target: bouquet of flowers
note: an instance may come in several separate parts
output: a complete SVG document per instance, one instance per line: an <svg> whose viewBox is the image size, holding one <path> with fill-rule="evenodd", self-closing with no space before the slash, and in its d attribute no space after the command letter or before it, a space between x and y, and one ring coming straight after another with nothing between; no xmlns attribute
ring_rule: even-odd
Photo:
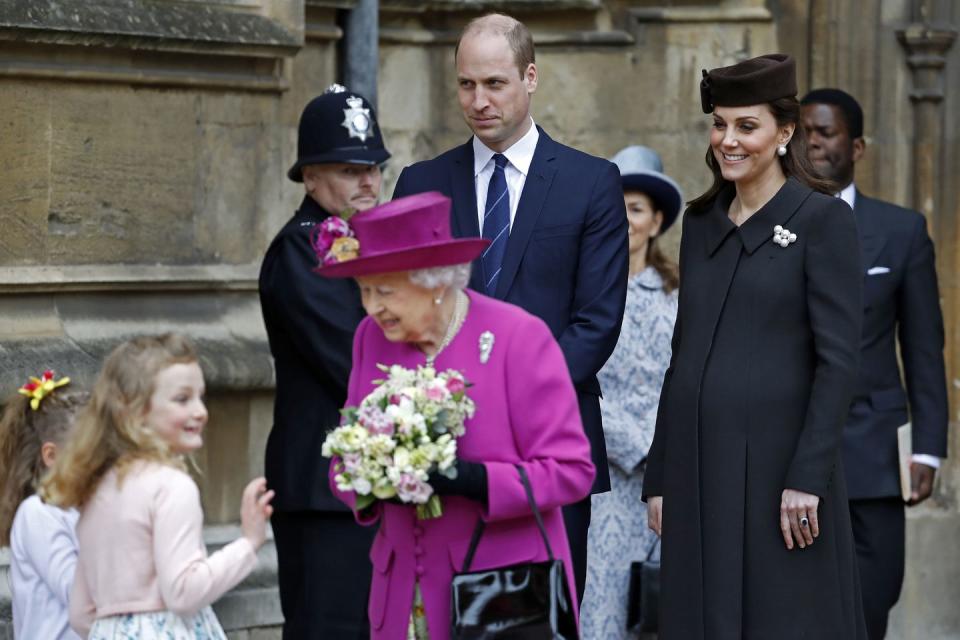
<svg viewBox="0 0 960 640"><path fill-rule="evenodd" d="M416 504L419 519L442 516L442 505L428 482L429 473L437 471L452 479L456 473L457 440L465 431L465 420L474 417L475 405L465 392L469 385L460 372L452 369L438 373L432 366L419 366L415 371L398 365L390 366L378 365L388 378L375 381L376 387L358 406L343 408L344 422L329 433L323 445L322 456L330 458L338 456L335 479L338 489L356 493L356 510L364 509L376 500L399 499L401 503Z"/></svg>

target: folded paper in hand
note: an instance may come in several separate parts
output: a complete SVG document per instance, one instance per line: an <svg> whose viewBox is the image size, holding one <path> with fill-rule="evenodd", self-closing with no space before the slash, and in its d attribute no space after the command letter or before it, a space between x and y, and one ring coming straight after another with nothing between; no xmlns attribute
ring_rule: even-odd
<svg viewBox="0 0 960 640"><path fill-rule="evenodd" d="M912 494L912 486L910 468L912 457L912 428L909 422L897 428L900 480L901 494L904 502L909 501Z"/></svg>

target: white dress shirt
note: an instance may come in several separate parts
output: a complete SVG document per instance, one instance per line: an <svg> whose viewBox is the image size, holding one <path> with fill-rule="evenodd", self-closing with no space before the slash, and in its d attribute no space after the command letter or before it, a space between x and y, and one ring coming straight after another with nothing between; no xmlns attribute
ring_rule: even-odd
<svg viewBox="0 0 960 640"><path fill-rule="evenodd" d="M840 198L845 202L853 209L856 201L856 185L852 182L835 195ZM925 454L912 454L912 461L918 463L926 465L935 469L939 469L942 460L936 456Z"/></svg>
<svg viewBox="0 0 960 640"><path fill-rule="evenodd" d="M539 132L531 117L529 131L502 154L508 159L505 171L510 209L510 226L512 230L518 204L533 157L539 137ZM489 182L495 167L493 156L496 152L488 147L474 135L473 140L475 187L479 228L482 235L487 193Z"/></svg>
<svg viewBox="0 0 960 640"><path fill-rule="evenodd" d="M855 184L852 182L835 195L840 198L845 202L853 209L855 205L856 195L856 189Z"/></svg>

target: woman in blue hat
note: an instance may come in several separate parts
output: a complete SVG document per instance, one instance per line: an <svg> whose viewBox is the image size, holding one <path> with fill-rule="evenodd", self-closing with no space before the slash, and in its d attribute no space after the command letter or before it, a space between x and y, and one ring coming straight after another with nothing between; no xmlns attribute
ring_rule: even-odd
<svg viewBox="0 0 960 640"><path fill-rule="evenodd" d="M611 158L621 171L629 234L629 276L626 307L620 336L615 350L598 376L605 393L601 406L610 470L611 492L592 495L592 514L588 545L588 575L582 609L582 637L613 640L637 637L628 627L627 610L631 562L646 559L658 537L647 527L647 513L641 495L646 456L653 437L657 405L663 376L669 364L671 339L677 308L678 267L657 245L657 238L675 222L682 206L681 190L671 178L663 174L659 154L645 146L629 146Z"/></svg>

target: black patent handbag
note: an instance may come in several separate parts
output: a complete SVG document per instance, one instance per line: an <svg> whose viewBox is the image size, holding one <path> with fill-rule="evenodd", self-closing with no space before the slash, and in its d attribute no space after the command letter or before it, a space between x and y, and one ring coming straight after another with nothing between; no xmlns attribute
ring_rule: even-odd
<svg viewBox="0 0 960 640"><path fill-rule="evenodd" d="M471 572L470 567L485 526L484 521L479 519L473 533L461 573L454 575L451 590L451 638L455 640L577 640L579 636L575 615L562 560L555 558L525 470L517 466L532 511L545 544L549 560L542 562L524 563Z"/></svg>
<svg viewBox="0 0 960 640"><path fill-rule="evenodd" d="M628 631L637 632L658 632L658 615L660 588L660 556L658 552L655 559L654 555L660 548L659 537L644 561L631 563L628 596L628 611L626 627Z"/></svg>

